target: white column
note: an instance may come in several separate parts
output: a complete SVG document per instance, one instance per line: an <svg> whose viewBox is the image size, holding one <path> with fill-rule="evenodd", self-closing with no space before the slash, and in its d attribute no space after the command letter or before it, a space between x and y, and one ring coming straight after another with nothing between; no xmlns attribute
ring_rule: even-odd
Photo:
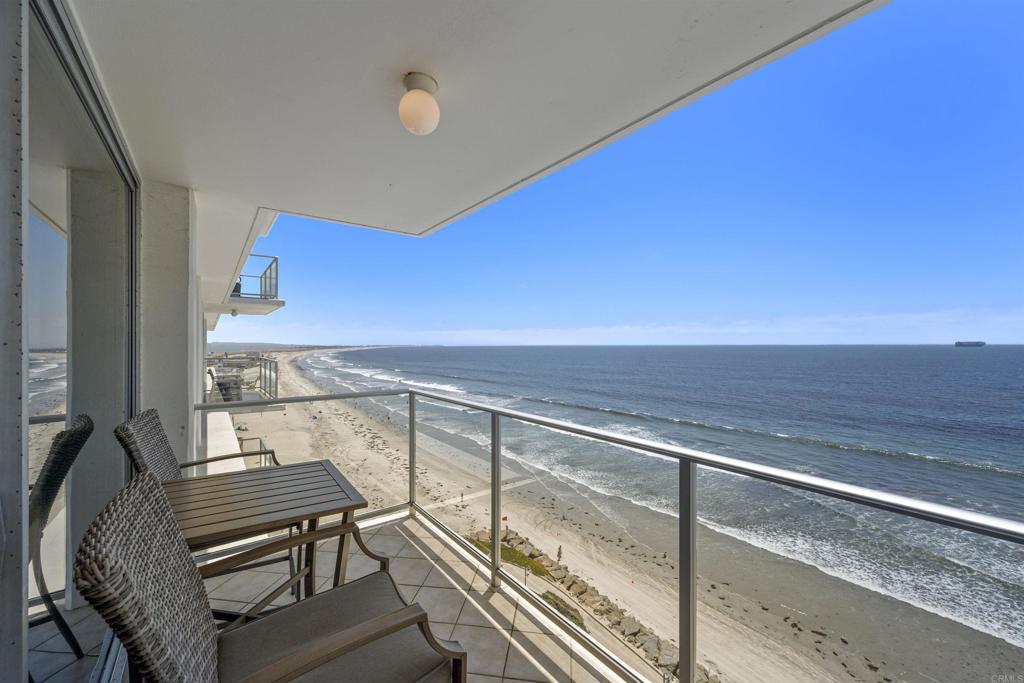
<svg viewBox="0 0 1024 683"><path fill-rule="evenodd" d="M157 408L175 454L181 462L189 458L192 429L192 405L194 390L194 302L195 260L191 192L186 188L143 180L141 198L139 287L140 291L140 409Z"/></svg>
<svg viewBox="0 0 1024 683"><path fill-rule="evenodd" d="M85 529L126 480L126 459L113 434L114 427L125 420L128 395L128 248L126 194L123 182L117 174L71 169L68 188L68 274L69 290L68 327L69 331L67 405L68 414L88 413L95 425L94 432L78 457L66 483L66 511L68 555L66 582L66 607L78 607L85 603L73 588L73 557Z"/></svg>
<svg viewBox="0 0 1024 683"><path fill-rule="evenodd" d="M27 659L26 592L27 572L26 475L27 413L23 400L27 370L25 328L22 324L24 237L28 211L28 189L26 185L28 152L27 105L27 46L28 2L5 2L0 5L0 54L4 60L0 72L0 208L0 377L4 378L0 386L0 548L0 663L0 680L27 681Z"/></svg>

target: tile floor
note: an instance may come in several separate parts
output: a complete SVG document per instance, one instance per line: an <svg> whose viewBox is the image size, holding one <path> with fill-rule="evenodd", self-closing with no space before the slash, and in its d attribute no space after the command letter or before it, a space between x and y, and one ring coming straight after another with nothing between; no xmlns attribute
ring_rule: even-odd
<svg viewBox="0 0 1024 683"><path fill-rule="evenodd" d="M469 683L481 683L557 681L561 683L617 680L590 658L572 640L513 594L489 588L489 576L420 522L407 518L368 529L363 535L369 548L392 559L390 571L407 601L419 603L428 613L434 634L441 638L459 641L469 654ZM95 656L77 662L51 624L31 629L30 669L37 683L87 681ZM287 572L287 564L281 563L206 581L212 607L240 612L271 592ZM87 609L72 614L72 627L85 649L94 655L103 637L103 624ZM328 540L320 545L317 558L318 591L330 588L338 543ZM347 573L349 581L377 570L378 564L361 553L353 542ZM287 604L292 598L282 595L274 604Z"/></svg>

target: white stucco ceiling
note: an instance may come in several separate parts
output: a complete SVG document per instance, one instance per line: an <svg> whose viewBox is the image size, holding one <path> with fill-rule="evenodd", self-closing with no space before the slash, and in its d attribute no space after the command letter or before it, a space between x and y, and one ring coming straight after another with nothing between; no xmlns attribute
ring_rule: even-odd
<svg viewBox="0 0 1024 683"><path fill-rule="evenodd" d="M200 231L249 231L258 206L413 234L426 234L496 198L879 5L861 0L560 0L437 0L324 2L127 0L71 0L72 7L142 177L193 187L200 201ZM428 72L439 81L440 125L433 135L418 138L406 132L396 116L404 73L413 70ZM222 202L231 224L210 224L202 209Z"/></svg>

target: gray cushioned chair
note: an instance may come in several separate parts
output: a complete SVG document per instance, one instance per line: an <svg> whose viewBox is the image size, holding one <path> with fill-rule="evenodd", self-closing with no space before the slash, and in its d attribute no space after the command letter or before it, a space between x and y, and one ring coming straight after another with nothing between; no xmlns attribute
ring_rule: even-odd
<svg viewBox="0 0 1024 683"><path fill-rule="evenodd" d="M102 616L126 648L134 679L157 683L259 683L277 681L387 683L465 681L467 655L457 643L436 639L431 633L426 612L417 605L407 605L386 570L389 561L367 550L355 524L340 525L266 543L266 552L275 552L289 544L314 542L345 533L352 534L363 551L380 562L382 570L260 617L258 606L218 633L202 580L258 556L259 548L200 567L195 566L158 479L149 471L134 479L109 503L85 533L74 562L75 587ZM273 600L273 593L261 605Z"/></svg>
<svg viewBox="0 0 1024 683"><path fill-rule="evenodd" d="M54 503L69 471L94 429L93 423L89 415L81 414L71 418L68 429L61 431L54 437L48 454L31 489L29 496L29 554L37 587L49 615L77 658L81 659L84 655L78 642L53 600L46 585L42 567L41 550L42 537Z"/></svg>

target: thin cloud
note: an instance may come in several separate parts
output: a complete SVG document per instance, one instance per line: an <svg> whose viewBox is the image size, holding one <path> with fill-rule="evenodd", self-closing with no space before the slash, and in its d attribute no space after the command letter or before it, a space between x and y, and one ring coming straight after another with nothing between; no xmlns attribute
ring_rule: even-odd
<svg viewBox="0 0 1024 683"><path fill-rule="evenodd" d="M220 339L239 340L261 330L252 340L310 344L413 344L492 345L765 344L948 344L960 339L979 339L994 343L1024 343L1024 309L1004 311L955 309L941 311L906 313L863 313L739 320L717 320L653 325L604 325L573 327L423 329L336 327L321 324L307 327L293 323L279 328L268 326L222 324L215 336Z"/></svg>

